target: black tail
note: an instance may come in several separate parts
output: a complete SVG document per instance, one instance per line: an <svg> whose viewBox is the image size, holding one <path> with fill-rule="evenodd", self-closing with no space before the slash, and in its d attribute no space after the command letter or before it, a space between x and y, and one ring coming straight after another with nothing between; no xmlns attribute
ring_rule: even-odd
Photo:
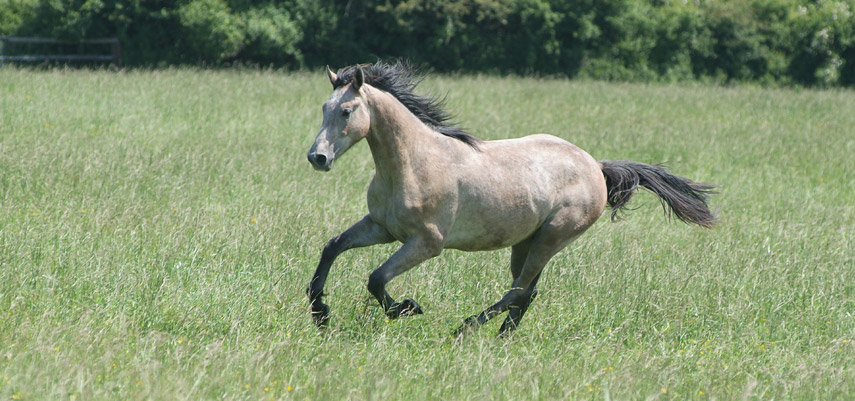
<svg viewBox="0 0 855 401"><path fill-rule="evenodd" d="M715 193L712 185L694 182L688 179L671 174L661 165L654 166L632 161L601 161L602 169L607 185L607 200L612 209L612 221L616 218L619 210L627 204L635 190L640 186L644 187L658 195L666 215L670 217L672 213L683 222L696 224L706 228L711 228L715 222L715 216L710 211L707 204L708 195Z"/></svg>

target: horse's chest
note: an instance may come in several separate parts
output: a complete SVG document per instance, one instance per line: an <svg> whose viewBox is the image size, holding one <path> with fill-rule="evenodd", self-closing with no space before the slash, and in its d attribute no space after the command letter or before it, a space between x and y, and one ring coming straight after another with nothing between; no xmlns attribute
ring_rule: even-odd
<svg viewBox="0 0 855 401"><path fill-rule="evenodd" d="M407 224L403 224L406 219L394 206L385 202L369 202L368 207L371 218L378 224L383 227L399 241L403 242L412 235L411 234Z"/></svg>
<svg viewBox="0 0 855 401"><path fill-rule="evenodd" d="M414 202L401 192L392 191L372 183L367 195L369 213L374 221L385 228L398 240L402 242L416 233L425 217L419 202Z"/></svg>

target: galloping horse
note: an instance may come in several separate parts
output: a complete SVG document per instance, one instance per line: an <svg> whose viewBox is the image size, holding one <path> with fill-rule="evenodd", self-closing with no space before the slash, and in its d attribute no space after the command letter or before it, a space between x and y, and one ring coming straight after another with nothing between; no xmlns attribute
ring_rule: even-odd
<svg viewBox="0 0 855 401"><path fill-rule="evenodd" d="M481 141L451 123L441 101L413 93L422 78L409 64L399 61L393 64L381 62L347 67L335 73L326 68L334 92L323 105L323 124L307 156L314 169L328 172L336 160L361 139L366 138L377 170L367 192L368 215L327 243L307 291L314 323L323 328L329 321L329 307L322 302L323 290L331 265L338 255L349 249L399 241L404 245L370 274L367 287L390 319L423 312L413 298L397 302L384 290L388 281L449 248L467 251L480 251L512 247L510 268L513 279L510 289L498 303L466 319L457 334L473 330L501 313L509 312L499 331L501 335L515 329L536 295L536 285L546 262L598 220L608 203L612 209L612 220L638 187L644 187L658 195L667 215L708 228L716 221L705 202L714 187L670 174L664 168L631 161L596 161L588 153L561 139L548 135L534 135L512 140Z"/></svg>

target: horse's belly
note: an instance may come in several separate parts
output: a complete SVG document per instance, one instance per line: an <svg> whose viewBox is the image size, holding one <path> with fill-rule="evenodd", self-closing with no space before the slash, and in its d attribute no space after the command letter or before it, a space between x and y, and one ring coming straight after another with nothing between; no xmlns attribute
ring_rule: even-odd
<svg viewBox="0 0 855 401"><path fill-rule="evenodd" d="M458 218L446 238L445 247L467 251L476 251L500 249L514 245L530 237L542 223L540 216L530 211L513 214L505 213Z"/></svg>
<svg viewBox="0 0 855 401"><path fill-rule="evenodd" d="M445 244L445 248L455 249L465 251L484 251L500 249L509 247L523 241L528 236L507 236L497 235L490 233L483 233L479 235L472 235L466 234L458 236L452 235Z"/></svg>

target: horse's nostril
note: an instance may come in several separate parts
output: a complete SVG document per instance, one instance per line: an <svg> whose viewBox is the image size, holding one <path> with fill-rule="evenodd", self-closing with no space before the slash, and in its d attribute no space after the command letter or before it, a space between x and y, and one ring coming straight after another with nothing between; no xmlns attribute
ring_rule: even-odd
<svg viewBox="0 0 855 401"><path fill-rule="evenodd" d="M315 154L315 164L321 166L325 166L327 161L327 157L325 155L321 154L317 154L316 156Z"/></svg>
<svg viewBox="0 0 855 401"><path fill-rule="evenodd" d="M320 167L325 166L327 161L327 157L325 155L321 154L313 153L309 153L307 156L308 161L314 165Z"/></svg>

